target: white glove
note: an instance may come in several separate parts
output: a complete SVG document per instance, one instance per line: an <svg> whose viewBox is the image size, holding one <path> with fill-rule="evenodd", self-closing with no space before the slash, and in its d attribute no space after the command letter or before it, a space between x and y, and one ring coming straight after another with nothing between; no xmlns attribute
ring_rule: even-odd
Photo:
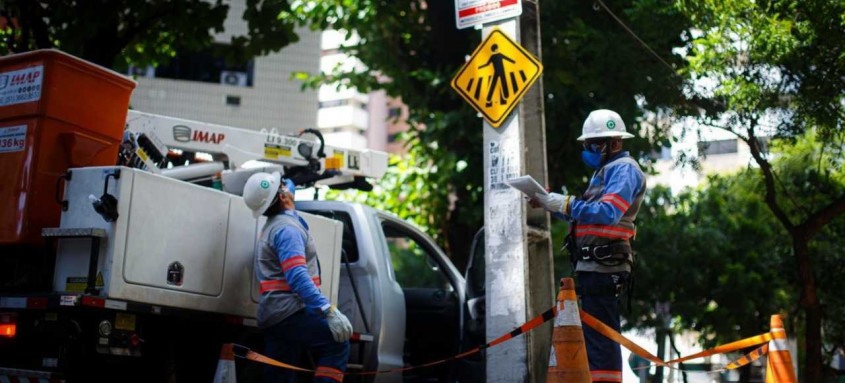
<svg viewBox="0 0 845 383"><path fill-rule="evenodd" d="M345 315L333 305L328 310L326 316L328 323L330 329L336 342L345 342L352 336L353 330L351 323Z"/></svg>
<svg viewBox="0 0 845 383"><path fill-rule="evenodd" d="M571 196L555 193L542 194L540 193L535 193L532 201L543 207L547 210L554 213L561 213L568 214L569 208L569 204Z"/></svg>

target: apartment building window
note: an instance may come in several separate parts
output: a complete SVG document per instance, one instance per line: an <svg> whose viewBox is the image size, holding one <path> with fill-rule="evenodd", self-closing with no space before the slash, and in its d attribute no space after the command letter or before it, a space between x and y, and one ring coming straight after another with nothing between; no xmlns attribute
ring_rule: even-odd
<svg viewBox="0 0 845 383"><path fill-rule="evenodd" d="M389 109L388 114L389 118L394 119L398 119L401 115L402 111L400 107L393 107Z"/></svg>
<svg viewBox="0 0 845 383"><path fill-rule="evenodd" d="M346 105L350 104L348 99L338 99L340 100L335 100L323 101L319 102L319 108L324 108L337 107Z"/></svg>
<svg viewBox="0 0 845 383"><path fill-rule="evenodd" d="M254 59L239 63L228 62L225 57L233 48L226 44L214 44L208 49L197 52L180 52L170 62L155 69L155 77L213 83L231 86L253 86L254 74Z"/></svg>
<svg viewBox="0 0 845 383"><path fill-rule="evenodd" d="M703 156L712 155L736 153L738 152L738 143L736 139L732 139L730 140L726 140L704 141L698 143L699 151Z"/></svg>

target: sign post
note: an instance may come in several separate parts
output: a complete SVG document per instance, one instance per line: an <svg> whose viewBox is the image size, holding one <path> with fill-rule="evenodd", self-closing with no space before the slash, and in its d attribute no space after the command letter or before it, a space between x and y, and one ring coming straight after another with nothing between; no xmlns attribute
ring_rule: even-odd
<svg viewBox="0 0 845 383"><path fill-rule="evenodd" d="M505 184L508 179L529 174L542 183L546 183L545 133L544 129L542 85L531 87L542 73L542 65L535 55L539 55L539 25L537 0L525 0L526 26L521 28L519 19L513 18L494 22L486 21L482 29L482 42L451 82L451 86L483 117L484 205L486 280L486 337L488 342L524 323L527 319L548 309L554 302L554 290L548 214L537 209L529 209L521 193ZM487 382L540 382L545 380L551 346L551 326L545 326L487 350ZM458 28L462 28L460 3L472 3L476 6L507 6L511 1L484 0L480 1L456 0ZM522 34L532 39L529 50L519 45ZM523 6L519 4L519 14L523 14Z"/></svg>

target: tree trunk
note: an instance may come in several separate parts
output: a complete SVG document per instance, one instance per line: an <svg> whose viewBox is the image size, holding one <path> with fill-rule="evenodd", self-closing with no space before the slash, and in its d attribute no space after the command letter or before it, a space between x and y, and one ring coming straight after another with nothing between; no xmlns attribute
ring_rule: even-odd
<svg viewBox="0 0 845 383"><path fill-rule="evenodd" d="M799 303L805 314L805 343L804 348L806 355L803 382L812 383L822 383L821 331L822 309L817 293L816 281L808 248L809 236L802 232L797 230L793 233L793 249L796 261L798 275L801 286L801 298Z"/></svg>
<svg viewBox="0 0 845 383"><path fill-rule="evenodd" d="M657 353L657 357L662 360L665 360L665 346L667 334L667 330L661 328L656 329ZM662 366L655 366L655 373L652 378L652 382L658 383L662 383L664 379L664 370Z"/></svg>

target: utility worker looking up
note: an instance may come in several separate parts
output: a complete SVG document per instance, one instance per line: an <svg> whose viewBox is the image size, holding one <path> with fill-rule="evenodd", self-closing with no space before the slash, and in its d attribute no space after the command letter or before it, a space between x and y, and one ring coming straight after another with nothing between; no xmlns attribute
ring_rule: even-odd
<svg viewBox="0 0 845 383"><path fill-rule="evenodd" d="M619 295L623 293L629 281L634 255L630 242L636 231L634 222L646 188L645 177L636 160L623 150L623 139L634 137L626 129L621 117L611 110L602 109L591 112L584 123L581 136L576 140L583 141L582 161L589 167L595 169L585 193L580 197L555 193L535 194L529 203L534 207L543 207L556 217L570 221L570 231L565 242L576 272L577 284L583 309L618 332L620 327ZM591 373L593 382L622 382L622 362L620 345L605 337L589 327L584 327L584 333Z"/></svg>
<svg viewBox="0 0 845 383"><path fill-rule="evenodd" d="M320 291L320 268L315 245L307 224L295 211L294 198L295 185L289 180L283 180L278 172L253 174L245 183L243 196L246 204L257 218L263 214L268 217L259 237L256 249L254 268L260 284L261 295L259 300L257 316L258 326L264 333L266 356L298 367L301 354L306 350L312 352L317 364L313 382L337 383L342 382L349 354L349 340L353 330L349 321ZM294 371L268 365L264 372L264 381L268 383L294 382Z"/></svg>

